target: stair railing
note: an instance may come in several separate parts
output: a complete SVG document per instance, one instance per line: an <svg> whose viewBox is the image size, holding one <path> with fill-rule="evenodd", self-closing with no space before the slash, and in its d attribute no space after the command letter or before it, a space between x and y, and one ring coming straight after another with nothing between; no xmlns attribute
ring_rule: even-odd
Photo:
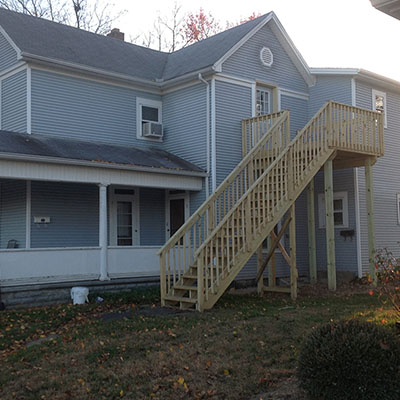
<svg viewBox="0 0 400 400"><path fill-rule="evenodd" d="M247 261L249 254L253 254L259 245L261 234L274 227L284 213L301 192L325 161L327 156L337 148L345 150L357 150L370 154L381 155L383 150L383 119L381 114L329 101L317 113L286 148L264 171L215 228L194 254L197 261L198 303L197 308L201 311L211 295L216 294L220 284L230 273L232 268Z"/></svg>
<svg viewBox="0 0 400 400"><path fill-rule="evenodd" d="M246 155L209 198L185 223L167 242L158 253L160 257L160 276L161 298L171 292L171 288L175 285L194 262L194 254L218 224L227 214L249 188L257 178L268 166L279 153L287 146L290 140L289 111L283 111L278 114L268 115L248 120L253 120L253 127L258 123L264 126L271 126ZM257 131L261 132L265 128L260 127Z"/></svg>

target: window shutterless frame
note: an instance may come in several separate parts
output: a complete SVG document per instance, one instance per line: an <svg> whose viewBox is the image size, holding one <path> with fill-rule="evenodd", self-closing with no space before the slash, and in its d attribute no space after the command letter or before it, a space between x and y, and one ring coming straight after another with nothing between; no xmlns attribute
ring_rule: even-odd
<svg viewBox="0 0 400 400"><path fill-rule="evenodd" d="M334 208L334 214L335 228L349 228L348 199L348 193L345 191L342 192L334 192L333 196ZM325 218L325 197L323 193L319 193L318 196L318 206L319 228L324 230L326 221Z"/></svg>
<svg viewBox="0 0 400 400"><path fill-rule="evenodd" d="M136 127L137 139L145 140L161 142L163 138L145 137L142 134L142 129L143 123L147 122L151 122L162 123L162 102L160 101L142 98L137 97L136 100L137 107L136 108Z"/></svg>

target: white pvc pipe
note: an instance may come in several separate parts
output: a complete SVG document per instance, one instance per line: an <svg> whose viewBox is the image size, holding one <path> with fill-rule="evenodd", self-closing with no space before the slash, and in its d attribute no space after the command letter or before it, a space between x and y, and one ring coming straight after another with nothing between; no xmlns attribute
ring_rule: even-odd
<svg viewBox="0 0 400 400"><path fill-rule="evenodd" d="M107 220L107 185L101 184L99 186L99 236L100 258L100 281L109 280L108 273L108 255Z"/></svg>

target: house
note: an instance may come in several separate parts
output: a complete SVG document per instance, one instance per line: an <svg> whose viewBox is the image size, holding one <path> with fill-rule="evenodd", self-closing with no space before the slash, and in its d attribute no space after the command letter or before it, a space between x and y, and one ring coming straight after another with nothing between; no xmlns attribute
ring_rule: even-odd
<svg viewBox="0 0 400 400"><path fill-rule="evenodd" d="M273 12L170 54L123 42L121 32L113 31L110 38L0 8L0 279L3 301L12 304L35 301L36 296L54 299L76 284L103 288L161 281L163 304L195 306L199 309L210 308L234 279L254 279L256 274L269 276L269 290L288 290L295 298L297 274L316 280L316 268L328 271L330 289L336 289L336 271L349 271L361 277L370 271L376 246L396 249L400 231L400 205L398 144L400 83L362 69L310 69ZM276 287L276 277L291 276L291 288ZM383 123L386 155L376 161L383 153ZM270 266L263 270L267 254Z"/></svg>

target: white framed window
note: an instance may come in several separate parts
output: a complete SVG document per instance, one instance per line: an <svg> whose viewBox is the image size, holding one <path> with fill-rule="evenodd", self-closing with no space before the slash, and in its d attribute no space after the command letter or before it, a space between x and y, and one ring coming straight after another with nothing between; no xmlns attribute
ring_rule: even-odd
<svg viewBox="0 0 400 400"><path fill-rule="evenodd" d="M333 197L333 202L334 224L335 228L349 228L348 202L348 193L345 191L342 192L334 192ZM320 193L318 196L319 227L320 229L325 228L326 224L325 198L324 193Z"/></svg>
<svg viewBox="0 0 400 400"><path fill-rule="evenodd" d="M137 106L137 111L136 115L137 119L137 138L139 139L155 141L162 141L162 138L152 137L147 137L143 136L143 128L144 124L151 122L162 124L162 102L154 100L142 98L136 98Z"/></svg>
<svg viewBox="0 0 400 400"><path fill-rule="evenodd" d="M271 94L270 90L266 89L258 89L260 88L256 89L256 115L258 116L268 114L270 113L270 103Z"/></svg>
<svg viewBox="0 0 400 400"><path fill-rule="evenodd" d="M400 193L397 193L396 197L397 201L397 209L398 223L400 226Z"/></svg>
<svg viewBox="0 0 400 400"><path fill-rule="evenodd" d="M384 92L379 91L375 90L372 90L372 108L373 110L384 114L384 127L387 128L387 100L386 93Z"/></svg>

